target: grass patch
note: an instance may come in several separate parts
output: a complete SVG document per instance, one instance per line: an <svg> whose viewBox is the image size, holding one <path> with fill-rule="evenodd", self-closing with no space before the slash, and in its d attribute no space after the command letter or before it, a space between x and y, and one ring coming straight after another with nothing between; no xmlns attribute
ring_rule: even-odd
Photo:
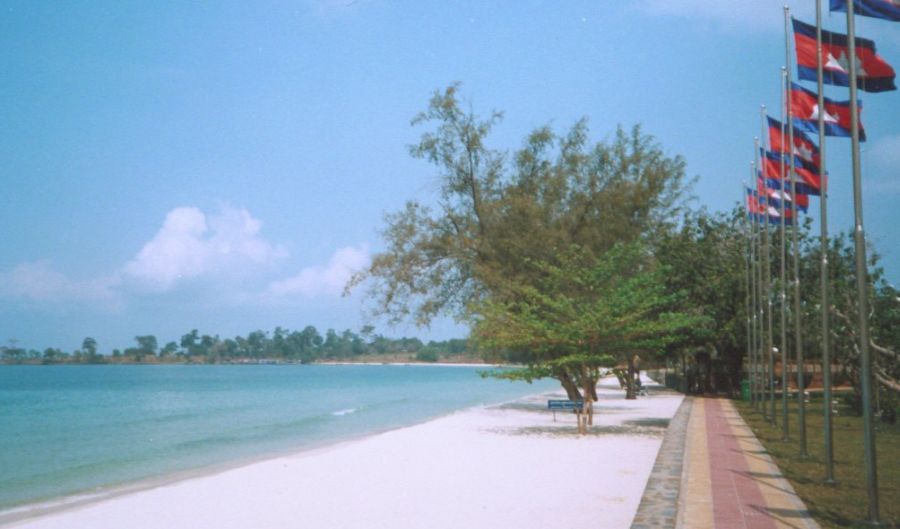
<svg viewBox="0 0 900 529"><path fill-rule="evenodd" d="M824 485L825 469L824 459L823 406L822 400L815 400L806 406L808 457L800 458L797 434L799 425L796 412L796 401L790 404L790 440L783 443L781 429L781 403L778 401L778 426L774 427L748 403L736 402L740 413L823 528L871 528L865 521L868 516L868 500L866 492L862 427L862 417L853 416L846 408L839 408L839 414L833 418L833 443L835 459L834 471L837 485ZM900 426L883 423L876 419L876 457L879 487L879 508L882 527L900 528L900 437Z"/></svg>

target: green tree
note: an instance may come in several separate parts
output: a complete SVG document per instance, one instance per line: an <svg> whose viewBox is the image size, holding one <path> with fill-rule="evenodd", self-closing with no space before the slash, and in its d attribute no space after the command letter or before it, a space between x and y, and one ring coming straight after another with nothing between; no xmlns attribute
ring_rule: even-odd
<svg viewBox="0 0 900 529"><path fill-rule="evenodd" d="M200 353L199 340L199 334L197 329L192 329L190 333L183 335L180 340L180 345L185 354L189 356L193 356Z"/></svg>
<svg viewBox="0 0 900 529"><path fill-rule="evenodd" d="M257 330L248 334L246 342L247 343L248 353L251 357L260 358L264 356L269 339L267 333L261 330Z"/></svg>
<svg viewBox="0 0 900 529"><path fill-rule="evenodd" d="M590 142L586 120L578 121L566 134L558 134L549 127L540 127L527 136L523 146L512 154L488 147L489 136L502 117L498 111L483 119L460 108L457 84L434 94L427 109L413 119L413 125L433 125L410 150L412 155L436 165L439 171L440 192L434 208L411 200L401 211L388 215L382 235L388 249L374 256L370 267L352 279L347 290L366 281L374 313L396 323L409 318L423 326L439 315L453 315L457 320L476 323L486 317L481 311L512 307L540 286L547 267L562 266L557 257L577 245L588 259L604 254L618 244L641 240L652 247L661 232L671 228L688 199L684 159L667 156L655 139L636 127L628 132L619 127L611 141ZM565 374L557 376L571 394L571 387Z"/></svg>
<svg viewBox="0 0 900 529"><path fill-rule="evenodd" d="M44 350L42 357L42 362L45 364L50 364L57 363L65 361L65 360L68 355L61 350L57 348L49 348L49 347Z"/></svg>
<svg viewBox="0 0 900 529"><path fill-rule="evenodd" d="M860 362L858 322L858 304L855 274L855 254L853 238L849 233L839 233L830 239L827 256L830 270L829 291L831 322L832 356L841 367L839 379L849 378L856 391L855 407L861 411L860 384ZM873 361L874 380L883 397L875 405L885 409L900 406L900 304L897 289L886 280L883 268L879 265L880 255L870 246L868 266L869 345ZM818 264L821 258L821 246L812 238L805 236L801 275L801 284L805 287L802 294L804 316L805 346L807 351L819 351L820 309L818 286Z"/></svg>
<svg viewBox="0 0 900 529"><path fill-rule="evenodd" d="M0 346L0 358L7 363L22 363L27 357L27 351L23 348L17 346L18 340L14 339L9 339L9 346Z"/></svg>
<svg viewBox="0 0 900 529"><path fill-rule="evenodd" d="M139 346L134 351L135 360L139 362L143 360L144 357L149 356L155 356L158 346L157 338L153 335L146 335L142 336L136 336L135 340Z"/></svg>
<svg viewBox="0 0 900 529"><path fill-rule="evenodd" d="M102 361L102 357L98 353L98 345L96 340L91 337L85 337L82 343L82 361L89 363L98 363Z"/></svg>
<svg viewBox="0 0 900 529"><path fill-rule="evenodd" d="M559 257L559 263L531 263L542 278L534 284L506 283L509 294L484 301L477 309L480 315L472 333L480 345L491 350L505 353L526 363L526 368L500 372L497 376L529 380L548 376L559 380L572 400L596 401L595 388L600 368L620 362L631 362L635 354L658 355L684 331L701 322L702 317L681 310L682 293L669 290L664 281L666 269L655 265L644 247L639 244L621 244L597 257L579 248L574 248ZM627 398L635 398L633 378L628 377Z"/></svg>
<svg viewBox="0 0 900 529"><path fill-rule="evenodd" d="M95 339L90 337L86 337L83 341L82 346L82 350L86 353L90 355L97 355L97 349L98 345Z"/></svg>
<svg viewBox="0 0 900 529"><path fill-rule="evenodd" d="M217 346L219 342L218 337L205 334L200 337L199 354L203 355L208 363L215 363L218 358L219 349Z"/></svg>
<svg viewBox="0 0 900 529"><path fill-rule="evenodd" d="M460 320L470 320L479 301L505 293L503 286L510 279L532 285L535 271L526 262L553 262L555 256L575 244L592 253L602 253L620 242L654 238L657 231L671 224L687 199L683 159L666 156L661 147L637 127L628 132L618 128L612 142L589 143L586 121L579 121L563 136L544 126L529 134L523 147L510 156L486 145L492 130L502 118L496 111L484 120L461 109L455 85L433 95L427 110L412 120L414 125L435 124L410 151L413 156L431 162L439 168L440 191L435 208L411 200L401 211L387 216L383 235L388 249L374 256L370 268L355 276L348 288L367 280L374 313L395 322L409 318L424 326L439 314L453 315Z"/></svg>
<svg viewBox="0 0 900 529"><path fill-rule="evenodd" d="M686 292L686 306L715 324L699 325L686 331L679 340L669 345L669 353L703 350L716 357L727 370L733 387L737 383L746 347L744 268L746 240L742 207L726 213L691 212L684 217L678 229L664 232L656 245L655 256L669 268L665 281L670 289ZM836 377L837 382L849 380L859 390L859 363L854 243L849 234L839 233L830 238L828 245L831 352L834 363L840 367ZM873 353L875 377L887 403L895 401L900 391L900 304L895 287L887 282L876 251L870 247L868 253L870 347ZM802 330L806 364L821 362L821 317L820 268L822 253L820 239L811 232L811 220L806 218L799 227L800 253L799 257ZM772 292L780 291L780 229L770 229ZM792 263L787 263L787 351L794 351ZM776 344L780 333L780 299L773 295ZM788 260L793 251L788 246ZM794 361L793 355L789 354L789 363Z"/></svg>
<svg viewBox="0 0 900 529"><path fill-rule="evenodd" d="M729 383L729 391L739 384L743 358L746 352L745 265L746 238L742 210L736 209L730 212L711 214L703 210L686 214L677 229L662 233L654 255L668 270L664 280L670 289L685 292L685 309L705 317L706 324L691 327L666 349L672 357L684 352L705 352L707 358L717 358Z"/></svg>
<svg viewBox="0 0 900 529"><path fill-rule="evenodd" d="M159 354L160 358L168 358L173 356L177 352L178 348L178 344L173 341L169 341L171 342L166 343L164 347L160 350Z"/></svg>
<svg viewBox="0 0 900 529"><path fill-rule="evenodd" d="M298 333L293 333L297 336L292 335L296 345L301 363L309 363L316 359L320 353L319 349L323 343L323 338L314 326L306 326L303 330Z"/></svg>

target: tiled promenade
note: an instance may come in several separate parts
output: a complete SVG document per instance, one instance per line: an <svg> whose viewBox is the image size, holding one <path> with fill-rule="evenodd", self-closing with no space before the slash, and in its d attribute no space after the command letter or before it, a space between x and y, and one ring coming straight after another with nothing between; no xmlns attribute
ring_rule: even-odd
<svg viewBox="0 0 900 529"><path fill-rule="evenodd" d="M818 525L807 512L803 504L728 399L706 398L687 398L669 427L631 529L667 528L702 529L818 529Z"/></svg>

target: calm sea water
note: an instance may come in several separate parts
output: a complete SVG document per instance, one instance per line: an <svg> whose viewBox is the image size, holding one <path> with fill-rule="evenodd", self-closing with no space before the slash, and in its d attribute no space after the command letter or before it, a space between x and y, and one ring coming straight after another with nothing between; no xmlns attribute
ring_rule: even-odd
<svg viewBox="0 0 900 529"><path fill-rule="evenodd" d="M496 403L555 387L549 382L532 385L480 378L478 368L423 366L0 366L0 430L3 444L0 453L0 511L19 505L75 494L96 493L134 481L287 450L311 447L414 423L474 405Z"/></svg>

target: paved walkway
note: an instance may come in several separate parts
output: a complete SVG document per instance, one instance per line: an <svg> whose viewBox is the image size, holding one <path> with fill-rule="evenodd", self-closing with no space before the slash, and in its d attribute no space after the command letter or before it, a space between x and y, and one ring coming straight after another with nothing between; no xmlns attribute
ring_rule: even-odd
<svg viewBox="0 0 900 529"><path fill-rule="evenodd" d="M700 529L819 529L818 524L814 521L797 495L728 399L708 398L686 398L682 408L671 422L631 529L669 528ZM680 472L680 480L672 479Z"/></svg>

